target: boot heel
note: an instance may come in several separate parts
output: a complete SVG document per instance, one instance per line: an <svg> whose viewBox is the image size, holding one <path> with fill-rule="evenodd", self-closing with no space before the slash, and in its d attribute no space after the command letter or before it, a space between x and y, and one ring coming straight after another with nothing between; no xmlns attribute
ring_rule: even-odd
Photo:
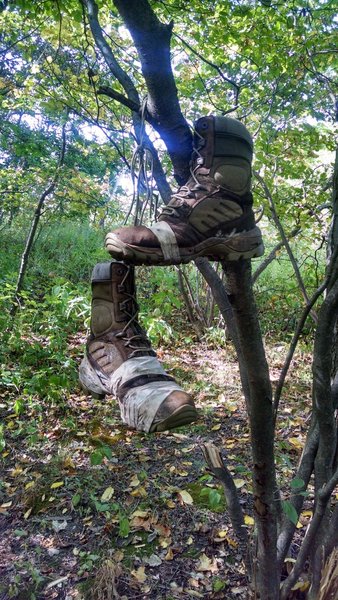
<svg viewBox="0 0 338 600"><path fill-rule="evenodd" d="M79 382L80 386L86 395L91 396L95 399L105 399L106 394L100 383L96 374L86 355L82 361L80 365L79 372Z"/></svg>
<svg viewBox="0 0 338 600"><path fill-rule="evenodd" d="M86 396L90 396L94 399L100 400L104 399L106 395L95 392L92 391L88 388L81 382L80 383L80 387Z"/></svg>

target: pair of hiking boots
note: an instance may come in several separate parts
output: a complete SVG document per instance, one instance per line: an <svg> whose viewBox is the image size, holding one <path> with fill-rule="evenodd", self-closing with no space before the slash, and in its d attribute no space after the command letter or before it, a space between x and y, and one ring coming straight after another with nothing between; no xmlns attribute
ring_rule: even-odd
<svg viewBox="0 0 338 600"><path fill-rule="evenodd" d="M149 227L143 226L125 227L107 234L105 247L115 260L95 265L92 277L92 300L91 333L87 343L86 355L80 366L80 383L85 391L95 396L115 395L119 402L122 419L128 426L146 432L162 431L190 423L196 419L197 413L192 397L183 391L173 378L165 372L138 321L138 309L133 265L169 265L186 263L201 256L214 260L234 261L263 255L264 249L260 230L255 224L251 186L252 138L244 125L235 119L209 116L198 120L195 125L193 151L191 161L191 175L186 185L182 186L163 209L155 225Z"/></svg>

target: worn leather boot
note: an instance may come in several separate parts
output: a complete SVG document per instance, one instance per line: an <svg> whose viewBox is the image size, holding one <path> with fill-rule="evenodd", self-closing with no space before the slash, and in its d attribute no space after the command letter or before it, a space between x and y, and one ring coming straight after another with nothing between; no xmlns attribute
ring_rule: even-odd
<svg viewBox="0 0 338 600"><path fill-rule="evenodd" d="M119 402L123 421L130 427L149 432L166 430L190 423L198 417L192 398L179 387L173 378L166 373L157 358L144 331L138 321L138 307L135 296L134 268L115 261L96 264L92 276L92 299L91 332L87 342L86 354L80 366L79 375L81 385L85 392L97 397L103 397L107 394L114 394Z"/></svg>
<svg viewBox="0 0 338 600"><path fill-rule="evenodd" d="M156 224L149 227L142 226L124 227L107 234L105 246L113 257L137 264L161 265L186 263L202 255L212 260L222 260L235 261L243 258L247 259L262 255L264 251L261 233L256 225L252 208L253 202L251 191L251 166L253 151L252 139L246 127L240 122L232 118L207 116L200 119L195 123L194 146L191 164L191 176L186 185L181 187L161 213Z"/></svg>

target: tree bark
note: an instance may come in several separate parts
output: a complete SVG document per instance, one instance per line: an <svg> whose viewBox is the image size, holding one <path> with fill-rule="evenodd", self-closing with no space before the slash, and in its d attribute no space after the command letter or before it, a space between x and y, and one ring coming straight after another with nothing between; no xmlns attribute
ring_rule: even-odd
<svg viewBox="0 0 338 600"><path fill-rule="evenodd" d="M172 71L170 53L170 42L172 34L173 22L166 24L160 22L151 8L147 0L114 0L115 5L132 36L141 62L142 71L147 87L147 115L149 121L162 138L167 148L174 167L174 175L180 185L185 183L189 176L189 164L192 148L192 135L180 108L175 81Z"/></svg>
<svg viewBox="0 0 338 600"><path fill-rule="evenodd" d="M235 316L241 349L243 354L248 375L250 402L250 422L253 465L254 505L257 530L257 547L256 566L253 570L256 575L256 588L262 600L276 600L279 596L279 579L277 565L277 504L278 498L274 459L274 416L269 372L264 350L252 288L251 271L250 261L244 260L236 263L224 262L223 267L227 275L229 293Z"/></svg>

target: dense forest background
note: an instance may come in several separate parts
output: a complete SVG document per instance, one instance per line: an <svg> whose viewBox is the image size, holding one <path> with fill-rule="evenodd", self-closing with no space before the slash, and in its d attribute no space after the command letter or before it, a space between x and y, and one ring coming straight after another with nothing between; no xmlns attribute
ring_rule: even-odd
<svg viewBox="0 0 338 600"><path fill-rule="evenodd" d="M3 598L119 598L233 598L254 588L261 598L277 598L276 584L264 592L264 575L256 581L243 549L226 520L222 488L205 469L200 447L208 442L227 449L228 464L244 508L251 549L255 546L253 520L259 518L252 506L251 460L248 445L249 430L226 311L210 280L208 284L194 264L182 267L136 268L141 320L165 364L198 398L203 420L179 437L160 435L154 440L122 430L114 404L93 404L82 396L76 378L90 319L90 274L95 262L110 259L103 246L106 232L133 220L136 204L144 211L144 222L149 222L187 173L188 129L201 114L224 114L242 120L253 135L255 146L253 188L257 217L264 236L266 255L253 261L253 288L274 391L282 399L275 458L282 494L279 527L287 520L289 546L282 548L277 577L286 582L281 598L334 598L338 586L337 555L323 576L323 567L337 543L335 501L337 472L336 389L333 384L321 436L330 435L331 452L322 477L315 458L307 480L296 471L307 433L315 430L316 399L311 398L313 344L327 309L331 320L320 341L331 349L327 358L330 383L335 384L338 351L336 342L338 212L335 125L337 118L337 19L333 0L190 2L179 1L1 0L0 5L1 36L0 91L0 243L1 413L0 446L3 471L1 516L6 524ZM318 492L329 480L332 484L323 511L322 526L332 533L330 545L315 531L317 554L306 546L292 578L290 566L298 560L300 544L318 504ZM159 90L145 66L144 43L157 47L159 62L168 68ZM175 481L163 481L159 472L150 470L163 460ZM213 270L231 294L231 277L215 263ZM188 540L176 538L174 522L188 528ZM173 137L182 134L179 157L173 150ZM121 464L128 479L117 492ZM159 569L166 581L159 592L156 586ZM327 595L319 596L326 572ZM332 302L326 310L325 299L332 288ZM172 520L162 513L178 510Z"/></svg>

